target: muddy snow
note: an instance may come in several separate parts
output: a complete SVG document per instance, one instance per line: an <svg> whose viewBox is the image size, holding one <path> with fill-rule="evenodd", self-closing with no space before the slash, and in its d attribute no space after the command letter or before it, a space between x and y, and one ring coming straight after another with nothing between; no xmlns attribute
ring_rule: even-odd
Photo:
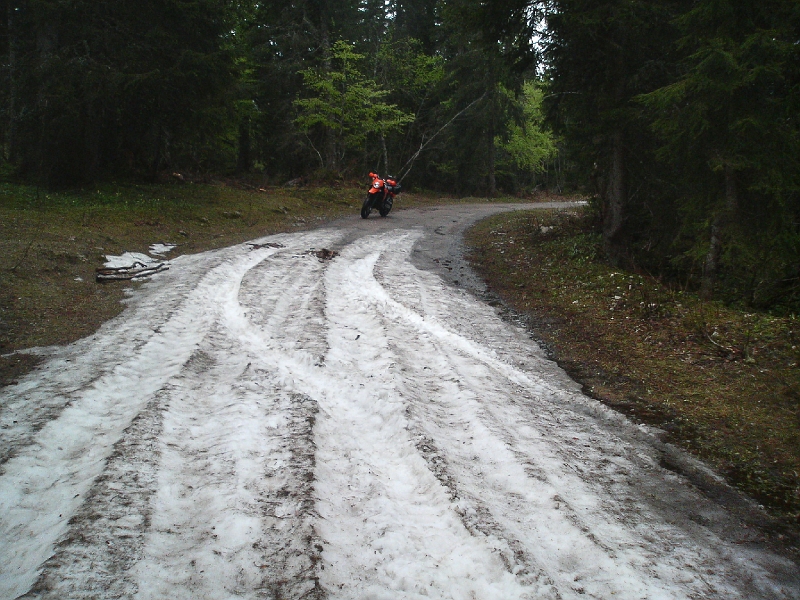
<svg viewBox="0 0 800 600"><path fill-rule="evenodd" d="M0 394L0 598L329 598L333 599L800 598L798 566L761 545L758 533L676 473L663 468L658 436L588 399L522 330L481 299L480 286L460 257L459 232L477 218L516 207L483 205L396 212L386 219L347 219L321 230L278 235L217 251L171 258L171 266L128 297L126 311L90 337L67 347L46 349L46 364Z"/></svg>

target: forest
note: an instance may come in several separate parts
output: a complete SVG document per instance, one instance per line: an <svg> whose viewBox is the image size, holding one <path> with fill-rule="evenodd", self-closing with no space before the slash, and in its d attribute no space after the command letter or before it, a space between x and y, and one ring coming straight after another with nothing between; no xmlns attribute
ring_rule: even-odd
<svg viewBox="0 0 800 600"><path fill-rule="evenodd" d="M258 177L261 184L363 182L370 169L403 177L403 186L462 196L529 195L539 190L578 193L590 198L597 248L613 265L646 273L705 297L788 316L800 309L800 3L795 0L542 0L272 0L268 2L219 0L7 0L1 13L0 170L4 179L50 188L81 187L96 181L155 180L176 173L198 178L220 176Z"/></svg>

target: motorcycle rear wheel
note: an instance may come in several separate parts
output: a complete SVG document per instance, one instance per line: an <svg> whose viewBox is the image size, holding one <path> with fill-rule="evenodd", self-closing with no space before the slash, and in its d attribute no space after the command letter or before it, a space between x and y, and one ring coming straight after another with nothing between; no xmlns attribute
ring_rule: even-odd
<svg viewBox="0 0 800 600"><path fill-rule="evenodd" d="M384 200L382 207L378 210L381 217L386 217L391 210L393 203L393 198L387 195L387 196Z"/></svg>
<svg viewBox="0 0 800 600"><path fill-rule="evenodd" d="M372 208L372 204L370 194L367 194L362 206L361 211L361 216L363 219L367 219L371 212Z"/></svg>

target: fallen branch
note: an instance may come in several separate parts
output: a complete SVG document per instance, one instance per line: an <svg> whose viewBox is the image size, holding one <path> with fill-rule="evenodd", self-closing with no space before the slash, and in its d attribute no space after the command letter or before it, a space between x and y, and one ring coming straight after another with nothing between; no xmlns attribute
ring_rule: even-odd
<svg viewBox="0 0 800 600"><path fill-rule="evenodd" d="M483 99L486 95L485 92L482 96L473 101L463 109L456 114L426 141L421 142L420 146L417 150L401 169L400 171L402 174L397 181L400 183L410 172L414 162L423 150L443 131L449 126L459 117L468 110L475 104Z"/></svg>
<svg viewBox="0 0 800 600"><path fill-rule="evenodd" d="M720 344L713 339L711 335L709 335L707 331L703 331L704 335L709 342L716 347L728 353L732 356L743 353L740 350Z"/></svg>
<svg viewBox="0 0 800 600"><path fill-rule="evenodd" d="M27 246L18 262L11 268L11 272L16 272L17 268L23 263L36 239L37 238L33 238Z"/></svg>
<svg viewBox="0 0 800 600"><path fill-rule="evenodd" d="M96 269L96 281L100 283L112 281L129 280L148 276L168 269L170 267L165 263L161 263L154 265L147 265L138 261L132 265L124 267L110 268L100 268Z"/></svg>
<svg viewBox="0 0 800 600"><path fill-rule="evenodd" d="M268 242L263 244L251 243L246 244L252 249L250 250L254 250L264 248L284 248L285 246L279 243L272 242Z"/></svg>

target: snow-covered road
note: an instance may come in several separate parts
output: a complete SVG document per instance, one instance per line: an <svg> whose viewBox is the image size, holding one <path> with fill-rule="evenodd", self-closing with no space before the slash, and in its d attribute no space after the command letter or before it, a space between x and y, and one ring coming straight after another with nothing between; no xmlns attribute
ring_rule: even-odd
<svg viewBox="0 0 800 600"><path fill-rule="evenodd" d="M0 395L0 598L329 598L333 599L696 598L800 598L797 566L755 544L753 534L678 475L662 468L652 433L634 425L585 396L524 332L463 288L477 285L458 255L458 232L475 219L506 207L484 205L398 212L386 219L350 219L321 230L263 238L261 247L240 246L181 258L130 297L127 310L94 335L68 347L52 349L44 366ZM309 251L326 248L340 253L324 261Z"/></svg>

